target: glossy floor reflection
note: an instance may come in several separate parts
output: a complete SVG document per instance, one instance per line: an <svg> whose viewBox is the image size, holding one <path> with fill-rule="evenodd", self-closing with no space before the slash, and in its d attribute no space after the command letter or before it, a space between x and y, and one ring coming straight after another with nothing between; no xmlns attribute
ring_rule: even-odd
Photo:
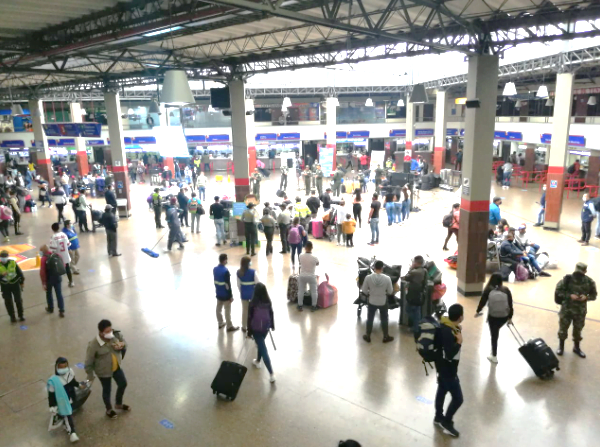
<svg viewBox="0 0 600 447"><path fill-rule="evenodd" d="M122 258L107 259L104 231L81 235L81 272L73 289L65 288L67 318L44 313L45 299L37 271L27 272L25 290L26 326L11 325L3 307L0 316L0 446L60 446L68 442L63 432L47 433L49 414L44 388L57 356L66 356L82 381L86 374L75 365L84 361L86 343L95 336L97 321L108 317L130 342L123 366L129 382L125 401L134 411L115 420L105 419L99 383L94 384L92 395L75 419L82 446L276 446L309 447L336 446L339 439L354 438L366 446L495 446L527 443L529 447L592 445L600 434L596 421L600 406L600 347L600 303L590 303L582 346L589 356L585 361L573 356L570 341L555 380L545 383L536 378L518 352L516 343L505 328L501 332L497 367L485 360L489 352L489 334L484 318L473 318L478 299L457 298L466 308L463 351L459 372L466 401L454 420L462 437L450 440L432 425L435 376L426 376L410 335L397 325L398 310L390 312L392 344L380 344L381 333L377 321L370 346L362 340L366 316L356 319L356 256L377 256L389 263L407 264L416 254L428 254L441 267L448 290L445 299L449 305L457 300L455 271L446 268L442 248L445 231L440 222L457 195L443 191L421 194L419 213L412 213L406 225L388 227L382 214L380 245L371 248L366 244L370 236L366 219L369 199L365 203L363 228L356 232L354 249L316 240L314 252L339 292L339 305L324 311L298 313L285 299L291 260L279 254L280 242L274 242L275 253L267 259L263 248L252 261L274 300L277 352L269 348L278 381L270 386L266 369L254 370L249 360L257 353L253 344L246 365L251 367L235 402L224 402L214 398L209 386L222 359L235 360L245 343L241 331L231 334L217 330L212 272L220 252L229 253L230 271L234 274L244 249L214 246L214 225L203 216L200 234L192 234L185 250L150 258L139 250L153 245L162 233L154 228L153 217L145 201L151 188L146 185L132 185L133 216L119 223L119 248ZM558 322L553 297L555 283L579 261L588 262L590 276L599 278L598 248L581 248L575 241L580 202L574 198L565 203L562 232L551 232L530 228L537 242L560 262L552 277L511 285L516 304L514 322L526 338L540 336L555 346ZM497 191L505 198L502 211L510 222L534 222L538 187ZM57 211L45 208L23 217L26 236L11 237L11 243L30 243L38 247L47 241ZM274 174L262 186L262 200L274 202L280 175ZM211 183L206 198L233 192L233 183ZM234 323L240 324L241 308L237 293L233 308ZM104 201L96 200L93 207L101 208ZM166 237L157 248L166 247Z"/></svg>

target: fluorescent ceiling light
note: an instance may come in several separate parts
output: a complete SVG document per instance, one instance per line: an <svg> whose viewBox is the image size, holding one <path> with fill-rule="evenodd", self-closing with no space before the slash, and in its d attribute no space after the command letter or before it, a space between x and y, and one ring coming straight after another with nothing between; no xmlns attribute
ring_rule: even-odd
<svg viewBox="0 0 600 447"><path fill-rule="evenodd" d="M11 115L15 116L24 115L24 112L20 104L13 104L11 108Z"/></svg>
<svg viewBox="0 0 600 447"><path fill-rule="evenodd" d="M513 96L517 94L517 92L516 87L514 82L510 82L506 83L503 91L503 95L506 96Z"/></svg>
<svg viewBox="0 0 600 447"><path fill-rule="evenodd" d="M591 106L595 106L597 104L597 100L595 96L590 96L587 102L587 104Z"/></svg>
<svg viewBox="0 0 600 447"><path fill-rule="evenodd" d="M87 112L85 108L81 108L81 114L82 116L86 116L87 114Z"/></svg>
<svg viewBox="0 0 600 447"><path fill-rule="evenodd" d="M144 63L145 66L153 68L157 68L161 66L160 65L151 63Z"/></svg>
<svg viewBox="0 0 600 447"><path fill-rule="evenodd" d="M365 102L365 106L368 107L373 107L373 102L371 98L369 96Z"/></svg>
<svg viewBox="0 0 600 447"><path fill-rule="evenodd" d="M540 98L546 98L549 96L548 89L546 85L541 85L538 89L536 96Z"/></svg>
<svg viewBox="0 0 600 447"><path fill-rule="evenodd" d="M519 109L520 107L521 109L522 104L520 100L517 100L515 104L515 108Z"/></svg>
<svg viewBox="0 0 600 447"><path fill-rule="evenodd" d="M339 107L339 99L336 97L329 97L330 101L329 101L331 105L335 107Z"/></svg>
<svg viewBox="0 0 600 447"><path fill-rule="evenodd" d="M401 98L400 98L397 103L397 106L400 107L404 107L405 105L404 100Z"/></svg>
<svg viewBox="0 0 600 447"><path fill-rule="evenodd" d="M554 102L553 102L552 98L548 98L545 104L546 107L550 107L554 106Z"/></svg>
<svg viewBox="0 0 600 447"><path fill-rule="evenodd" d="M409 101L411 103L424 103L428 102L428 98L426 90L423 84L416 84L418 85L414 85Z"/></svg>
<svg viewBox="0 0 600 447"><path fill-rule="evenodd" d="M143 36L148 37L156 36L170 32L179 30L183 28L182 26L174 26L176 27L172 27L159 30L144 34Z"/></svg>
<svg viewBox="0 0 600 447"><path fill-rule="evenodd" d="M283 106L287 108L292 106L292 103L290 98L286 96L287 97L284 97L282 105Z"/></svg>

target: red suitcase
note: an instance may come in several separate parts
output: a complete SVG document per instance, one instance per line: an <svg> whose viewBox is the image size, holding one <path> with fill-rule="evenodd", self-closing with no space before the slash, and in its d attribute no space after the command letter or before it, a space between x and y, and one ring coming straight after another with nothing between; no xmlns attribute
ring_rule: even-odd
<svg viewBox="0 0 600 447"><path fill-rule="evenodd" d="M323 238L323 222L320 220L314 220L311 222L312 230L312 236L315 238L319 239Z"/></svg>

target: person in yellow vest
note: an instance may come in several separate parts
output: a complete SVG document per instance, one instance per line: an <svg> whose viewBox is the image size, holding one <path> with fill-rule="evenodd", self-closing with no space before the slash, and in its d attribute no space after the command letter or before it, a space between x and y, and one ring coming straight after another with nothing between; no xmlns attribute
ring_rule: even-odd
<svg viewBox="0 0 600 447"><path fill-rule="evenodd" d="M5 250L0 251L0 287L7 311L13 324L17 322L15 315L14 306L16 304L19 321L25 321L21 293L23 289L24 279L24 275L14 259L9 259L9 253Z"/></svg>
<svg viewBox="0 0 600 447"><path fill-rule="evenodd" d="M295 200L296 202L294 208L295 212L294 217L298 217L300 219L300 223L308 232L308 226L310 222L311 211L306 204L301 203L301 198L297 196Z"/></svg>

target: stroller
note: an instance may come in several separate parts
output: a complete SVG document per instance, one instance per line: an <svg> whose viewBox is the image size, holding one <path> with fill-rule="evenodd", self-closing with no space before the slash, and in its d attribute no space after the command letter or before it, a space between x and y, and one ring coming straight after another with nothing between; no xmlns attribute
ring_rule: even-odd
<svg viewBox="0 0 600 447"><path fill-rule="evenodd" d="M370 260L366 258L359 257L357 260L358 266L358 270L357 285L359 289L359 297L353 302L358 306L357 311L357 318L361 318L362 308L368 304L368 298L361 290L365 278L370 274L374 272L374 265L377 260L375 256ZM400 299L395 295L400 291L400 287L399 283L401 275L401 265L395 265L389 266L384 263L383 269L383 273L390 277L394 290L393 294L388 296L388 309L391 310L400 307Z"/></svg>
<svg viewBox="0 0 600 447"><path fill-rule="evenodd" d="M336 210L332 209L323 216L323 227L324 235L328 238L330 242L334 240L337 236L337 225L336 227L337 219L337 215Z"/></svg>
<svg viewBox="0 0 600 447"><path fill-rule="evenodd" d="M98 210L91 209L92 225L92 232L95 232L97 228L99 228L103 227L103 225L100 221L100 220L102 216L102 212Z"/></svg>

